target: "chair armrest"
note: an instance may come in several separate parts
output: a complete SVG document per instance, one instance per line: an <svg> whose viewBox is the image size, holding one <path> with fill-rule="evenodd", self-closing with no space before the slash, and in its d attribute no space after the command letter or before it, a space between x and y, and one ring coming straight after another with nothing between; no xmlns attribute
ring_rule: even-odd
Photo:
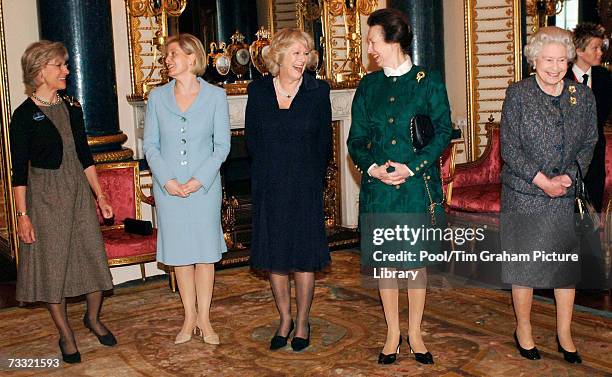
<svg viewBox="0 0 612 377"><path fill-rule="evenodd" d="M138 187L137 192L140 200L143 202L152 206L155 206L155 202L154 197L153 195L149 196L145 195L140 187Z"/></svg>

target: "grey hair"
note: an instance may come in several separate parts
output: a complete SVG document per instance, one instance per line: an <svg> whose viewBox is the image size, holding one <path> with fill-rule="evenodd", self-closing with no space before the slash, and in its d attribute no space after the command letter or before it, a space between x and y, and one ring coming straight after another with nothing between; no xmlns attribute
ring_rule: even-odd
<svg viewBox="0 0 612 377"><path fill-rule="evenodd" d="M530 37L529 41L524 48L524 54L530 65L534 65L536 59L544 46L550 43L557 43L563 45L566 49L567 57L568 61L573 61L576 55L575 48L572 39L572 33L568 31L555 26L541 27L535 34Z"/></svg>

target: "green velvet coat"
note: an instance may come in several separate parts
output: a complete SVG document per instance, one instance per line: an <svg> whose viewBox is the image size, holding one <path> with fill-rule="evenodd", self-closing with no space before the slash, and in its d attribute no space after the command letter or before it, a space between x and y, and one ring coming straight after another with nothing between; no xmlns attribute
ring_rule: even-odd
<svg viewBox="0 0 612 377"><path fill-rule="evenodd" d="M352 106L352 122L347 143L349 153L358 170L362 172L360 199L360 213L421 213L426 212L430 203L425 187L423 177L427 178L434 201L441 202L443 193L441 188L439 170L439 157L449 144L452 130L449 104L444 83L439 74L414 65L408 73L398 77L386 77L382 70L366 75L361 81L354 98ZM407 179L403 185L389 186L369 176L366 170L374 163L381 165L389 160L404 163L415 175ZM410 128L410 119L417 114L429 115L435 128L435 136L427 146L417 153L413 150Z"/></svg>
<svg viewBox="0 0 612 377"><path fill-rule="evenodd" d="M400 224L416 228L422 226L431 227L429 212L430 201L425 185L424 178L428 183L433 201L441 203L443 195L439 169L439 157L449 144L452 130L449 104L444 83L439 74L415 65L408 73L397 77L386 77L382 70L364 76L357 90L352 105L352 122L347 143L349 153L358 170L362 172L360 196L360 224L362 236L362 264L375 267L420 268L430 263L421 260L399 263L378 263L372 261L372 253L380 248L372 246L371 231L375 227L390 228ZM367 174L367 169L374 163L381 165L390 160L406 164L414 174L401 185L393 186L385 184ZM428 145L417 153L413 147L409 120L416 114L429 115L435 128L435 135ZM428 250L432 255L440 251L440 242L417 242L416 244L398 243L386 246L398 250ZM444 227L446 222L442 206L436 206L436 227Z"/></svg>

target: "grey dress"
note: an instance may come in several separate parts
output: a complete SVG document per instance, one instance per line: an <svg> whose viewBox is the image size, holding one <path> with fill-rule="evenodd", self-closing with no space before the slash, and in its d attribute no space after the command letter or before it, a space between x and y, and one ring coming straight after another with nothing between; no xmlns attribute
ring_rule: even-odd
<svg viewBox="0 0 612 377"><path fill-rule="evenodd" d="M62 102L59 106L40 107L42 111L53 123L60 133L63 144L63 154L61 166L56 170L29 167L28 182L26 194L27 210L35 231L36 242L31 244L20 243L16 297L18 301L35 302L59 303L65 298L113 288L112 281L108 266L93 196L81 163L78 159L66 105Z"/></svg>
<svg viewBox="0 0 612 377"><path fill-rule="evenodd" d="M566 80L561 96L551 96L542 91L533 76L509 86L507 91L501 118L501 151L504 164L502 171L501 220L501 248L510 254L525 253L532 255L534 250L564 254L579 253L578 240L573 229L574 197L574 184L563 198L551 198L532 182L537 173L541 172L549 177L565 174L574 180L576 176L576 162L580 164L582 171L587 172L597 138L596 112L594 95L588 87ZM580 262L538 262L532 261L502 263L502 281L509 284L539 288L554 288L575 285L580 280Z"/></svg>

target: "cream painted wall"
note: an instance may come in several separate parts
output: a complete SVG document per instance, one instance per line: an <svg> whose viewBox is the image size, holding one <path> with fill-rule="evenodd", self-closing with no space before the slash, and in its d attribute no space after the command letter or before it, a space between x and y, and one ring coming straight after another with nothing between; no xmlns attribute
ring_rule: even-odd
<svg viewBox="0 0 612 377"><path fill-rule="evenodd" d="M20 60L23 53L27 46L35 41L39 40L39 36L37 10L36 0L2 0L2 6L5 31L5 38L9 81L9 85L11 108L11 112L23 102L26 98L24 90Z"/></svg>
<svg viewBox="0 0 612 377"><path fill-rule="evenodd" d="M444 14L443 13L444 22L445 71L446 86L450 104L452 120L456 123L458 119L465 119L467 115L466 88L465 50L464 33L464 12L463 1L459 0L443 0Z"/></svg>

